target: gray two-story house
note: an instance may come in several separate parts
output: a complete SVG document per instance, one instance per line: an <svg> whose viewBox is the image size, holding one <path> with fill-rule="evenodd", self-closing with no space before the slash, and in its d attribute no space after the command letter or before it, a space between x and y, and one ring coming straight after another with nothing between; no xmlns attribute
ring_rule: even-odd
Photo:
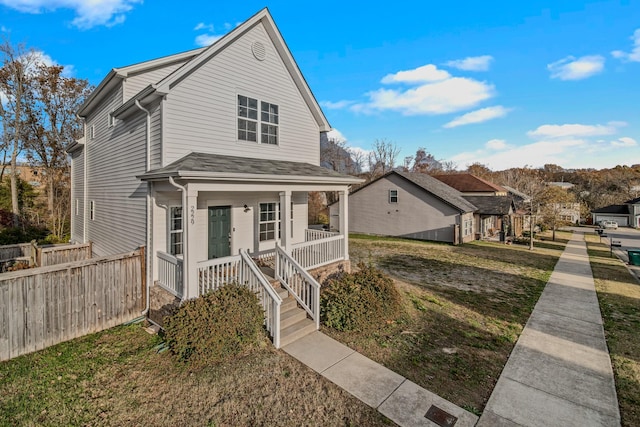
<svg viewBox="0 0 640 427"><path fill-rule="evenodd" d="M347 199L349 185L361 180L319 167L320 140L331 128L286 45L267 8L262 10L210 46L111 70L78 112L85 122L85 136L67 149L72 158L72 242L92 242L95 255L120 253L145 245L147 249L147 281L182 299L193 298L233 279L261 289L266 313L280 311L279 299L256 267L270 262L280 283L294 277L305 284L283 283L317 325L316 301L301 290L315 288L303 271L333 262L348 260ZM307 230L307 196L309 191L337 191L340 195L341 234ZM274 324L267 325L278 344Z"/></svg>

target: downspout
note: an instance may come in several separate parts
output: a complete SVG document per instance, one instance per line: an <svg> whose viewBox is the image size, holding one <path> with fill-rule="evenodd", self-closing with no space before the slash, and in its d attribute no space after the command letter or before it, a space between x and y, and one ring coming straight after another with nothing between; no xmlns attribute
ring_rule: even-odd
<svg viewBox="0 0 640 427"><path fill-rule="evenodd" d="M147 181L146 210L147 210L146 231L146 259L145 261L147 266L146 291L146 306L141 315L145 317L148 313L150 308L150 286L153 275L153 267L152 262L153 258L152 253L152 217L151 192L152 184ZM143 107L136 98L134 105L146 114L146 159L145 172L149 172L150 168L151 156L150 152L151 146L151 112Z"/></svg>
<svg viewBox="0 0 640 427"><path fill-rule="evenodd" d="M75 116L83 121L84 134L83 161L83 213L82 217L83 221L83 243L88 243L87 234L87 172L88 166L87 162L88 156L88 149L89 145L87 137L86 126L86 121L82 116Z"/></svg>
<svg viewBox="0 0 640 427"><path fill-rule="evenodd" d="M188 269L186 264L189 258L188 250L189 246L187 243L187 239L191 236L183 236L183 293L182 298L184 299L185 290L188 289L188 279L189 281L188 273ZM182 198L183 220L184 222L184 215L187 211L187 191L185 187L175 182L172 176L169 176L169 180L170 184L178 189L182 192ZM186 233L187 228L185 223L183 226L183 233Z"/></svg>

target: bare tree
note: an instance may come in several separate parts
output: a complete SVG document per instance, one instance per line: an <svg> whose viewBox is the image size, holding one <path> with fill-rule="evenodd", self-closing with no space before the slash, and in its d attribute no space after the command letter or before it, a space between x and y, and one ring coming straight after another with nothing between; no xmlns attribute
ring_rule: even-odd
<svg viewBox="0 0 640 427"><path fill-rule="evenodd" d="M0 46L0 54L2 58L2 65L0 69L0 91L5 101L0 103L0 118L5 139L5 150L11 152L11 172L10 176L11 182L11 196L14 227L20 224L20 209L18 197L17 172L17 159L24 145L27 117L30 106L33 102L29 88L34 67L37 61L37 56L34 51L25 49L24 45L13 46L6 38Z"/></svg>
<svg viewBox="0 0 640 427"><path fill-rule="evenodd" d="M373 148L368 158L369 166L369 172L371 180L378 176L383 175L395 167L395 163L400 152L400 148L395 143L385 139L377 139L374 141Z"/></svg>

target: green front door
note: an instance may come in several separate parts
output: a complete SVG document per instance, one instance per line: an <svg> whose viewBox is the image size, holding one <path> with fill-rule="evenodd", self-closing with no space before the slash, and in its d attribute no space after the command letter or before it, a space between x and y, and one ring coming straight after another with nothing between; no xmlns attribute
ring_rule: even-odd
<svg viewBox="0 0 640 427"><path fill-rule="evenodd" d="M208 207L208 258L210 259L230 256L231 220L231 209L227 206L221 207Z"/></svg>

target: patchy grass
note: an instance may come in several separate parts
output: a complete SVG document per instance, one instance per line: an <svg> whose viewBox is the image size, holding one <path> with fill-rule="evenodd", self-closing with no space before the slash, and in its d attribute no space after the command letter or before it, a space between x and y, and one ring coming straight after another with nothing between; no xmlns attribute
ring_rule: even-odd
<svg viewBox="0 0 640 427"><path fill-rule="evenodd" d="M394 279L403 296L403 304L407 314L389 326L373 334L358 332L341 333L325 328L325 332L355 349L431 391L474 413L481 413L514 345L543 289L569 237L570 233L558 233L556 242L545 241L531 252L524 246L484 242L479 242L458 246L390 238L373 239L369 236L350 236L350 252L353 264L359 261L371 263L382 269Z"/></svg>
<svg viewBox="0 0 640 427"><path fill-rule="evenodd" d="M623 426L640 426L640 420L640 285L631 275L621 261L616 258L611 258L609 246L599 242L599 238L594 235L585 235L597 292L603 319L604 327L614 372L617 392Z"/></svg>
<svg viewBox="0 0 640 427"><path fill-rule="evenodd" d="M173 426L186 425L308 425L311 420L318 425L393 425L382 415L267 343L250 355L227 363L196 371L177 365L167 351L159 354L153 349L159 342L158 337L149 335L138 324L113 329L81 338L0 364L0 425L19 426L98 425L112 426L133 425Z"/></svg>

